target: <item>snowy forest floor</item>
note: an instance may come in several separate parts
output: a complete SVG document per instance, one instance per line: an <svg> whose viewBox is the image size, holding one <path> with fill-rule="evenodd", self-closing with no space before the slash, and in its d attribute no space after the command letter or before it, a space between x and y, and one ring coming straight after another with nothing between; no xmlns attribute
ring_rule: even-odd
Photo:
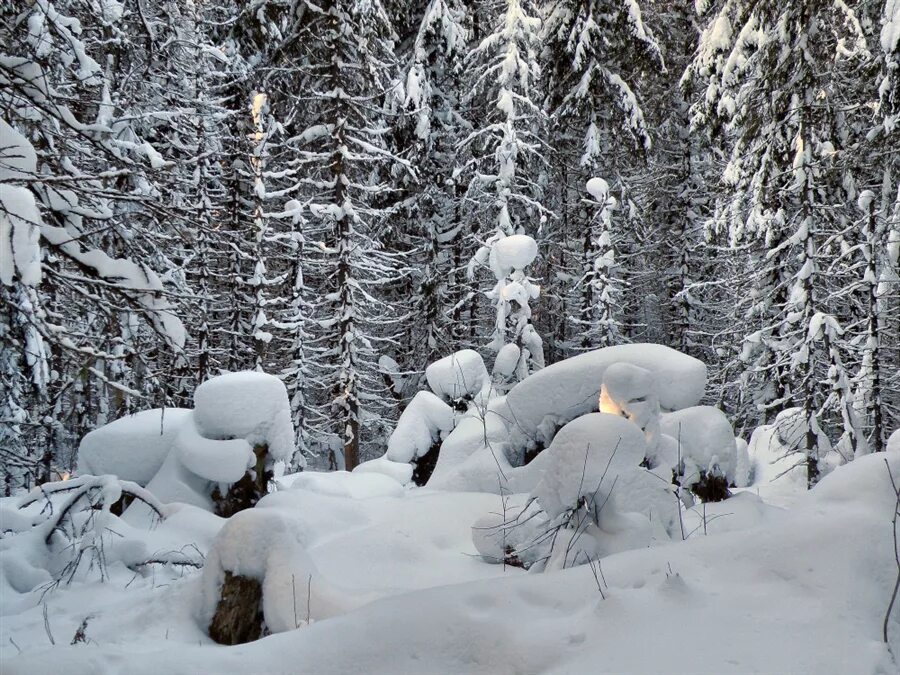
<svg viewBox="0 0 900 675"><path fill-rule="evenodd" d="M144 577L112 564L106 582L76 583L47 593L5 594L2 605L2 670L9 675L88 673L486 673L790 673L895 675L900 647L900 611L889 622L890 647L882 642L883 620L898 571L891 532L895 501L886 464L900 477L900 453L888 452L862 458L837 469L807 494L789 475L772 483L760 482L726 501L683 513L686 539L604 557L597 578L589 565L537 574L483 562L473 547L470 526L479 515L502 507L497 495L440 491L424 488L396 489L387 482L341 473L286 476L279 489L260 504L292 514L298 539L308 554L308 569L291 569L297 628L237 647L221 647L211 642L197 616L203 590L199 571L158 569ZM145 535L161 551L194 545L205 554L225 520L186 505Z"/></svg>

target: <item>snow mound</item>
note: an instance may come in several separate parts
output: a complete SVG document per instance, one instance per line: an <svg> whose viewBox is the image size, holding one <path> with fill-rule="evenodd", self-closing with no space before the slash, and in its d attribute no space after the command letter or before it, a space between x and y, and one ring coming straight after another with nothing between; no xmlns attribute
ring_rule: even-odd
<svg viewBox="0 0 900 675"><path fill-rule="evenodd" d="M556 429L575 418L597 410L604 373L611 365L625 362L645 369L653 374L661 407L667 410L675 410L696 405L703 396L706 382L706 366L699 360L659 344L631 344L607 347L573 357L544 368L528 377L510 390L505 400L511 416L509 424L510 442L517 451L547 445Z"/></svg>
<svg viewBox="0 0 900 675"><path fill-rule="evenodd" d="M617 511L638 513L646 517L651 524L654 538L658 540L664 540L678 535L681 505L671 483L671 475L668 480L655 473L643 468L638 467L620 471L612 496L614 505Z"/></svg>
<svg viewBox="0 0 900 675"><path fill-rule="evenodd" d="M308 471L297 474L290 486L290 490L305 490L324 495L354 499L366 499L374 497L401 497L406 493L399 481L383 473L335 471L327 473Z"/></svg>
<svg viewBox="0 0 900 675"><path fill-rule="evenodd" d="M753 431L748 444L748 451L751 480L749 488L767 502L779 506L789 506L807 491L807 479L806 468L791 451L782 444L776 429L776 425L760 425Z"/></svg>
<svg viewBox="0 0 900 675"><path fill-rule="evenodd" d="M245 510L229 519L215 540L204 565L201 582L201 597L196 617L203 627L208 626L216 610L226 572L255 579L262 584L262 609L266 626L271 633L293 630L307 623L306 608L308 602L311 610L314 604L317 618L325 618L346 612L364 603L364 598L340 592L323 577L305 549L307 535L290 513L271 508ZM298 608L303 607L303 615Z"/></svg>
<svg viewBox="0 0 900 675"><path fill-rule="evenodd" d="M402 485L406 485L412 480L413 466L406 462L394 462L383 456L375 459L364 462L356 466L351 473L372 473L385 475L395 480Z"/></svg>
<svg viewBox="0 0 900 675"><path fill-rule="evenodd" d="M431 364L426 368L425 373L429 388L440 398L449 403L464 399L472 400L490 384L490 380L482 358L476 351L468 349L458 351Z"/></svg>
<svg viewBox="0 0 900 675"><path fill-rule="evenodd" d="M527 467L542 476L532 494L551 519L576 506L580 498L587 495L596 504L603 504L613 489L619 474L627 470L637 468L645 456L646 442L639 428L621 417L604 413L595 413L582 416L566 425L557 433L550 446L545 450Z"/></svg>
<svg viewBox="0 0 900 675"><path fill-rule="evenodd" d="M241 438L253 445L267 443L270 461L289 460L294 453L293 432L289 402L285 386L278 377L259 372L245 371L221 375L206 381L197 388L194 394L194 416L198 430L204 438L220 440Z"/></svg>
<svg viewBox="0 0 900 675"><path fill-rule="evenodd" d="M502 382L512 377L520 360L521 350L519 346L513 343L508 343L501 346L496 355L492 372L495 379Z"/></svg>
<svg viewBox="0 0 900 675"><path fill-rule="evenodd" d="M507 459L507 450L509 433L507 429L508 412L505 407L505 397L498 397L491 400L484 411L473 409L459 419L455 427L441 445L436 465L427 483L428 487L446 490L497 492L499 488L498 480L512 468Z"/></svg>
<svg viewBox="0 0 900 675"><path fill-rule="evenodd" d="M77 474L103 475L108 474L146 486L156 474L164 462L182 425L191 416L188 409L171 408L146 410L116 420L85 435L79 445L77 457Z"/></svg>
<svg viewBox="0 0 900 675"><path fill-rule="evenodd" d="M426 391L420 391L413 398L401 415L394 431L388 440L386 458L394 462L408 463L412 462L428 453L432 447L452 430L454 425L454 414L452 409L436 395Z"/></svg>
<svg viewBox="0 0 900 675"><path fill-rule="evenodd" d="M691 476L699 476L699 472L723 476L732 484L735 480L737 465L737 447L732 427L726 416L717 408L710 406L697 406L662 415L660 421L661 432L679 440L684 469L685 485L692 484Z"/></svg>

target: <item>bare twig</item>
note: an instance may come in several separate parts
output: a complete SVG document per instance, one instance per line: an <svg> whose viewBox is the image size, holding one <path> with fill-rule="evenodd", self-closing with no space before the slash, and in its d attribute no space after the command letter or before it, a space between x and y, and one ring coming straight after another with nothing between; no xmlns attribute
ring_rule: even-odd
<svg viewBox="0 0 900 675"><path fill-rule="evenodd" d="M42 606L43 618L45 631L49 640L51 645L55 646L55 642L50 628L48 612L48 607L45 601Z"/></svg>
<svg viewBox="0 0 900 675"><path fill-rule="evenodd" d="M900 549L898 549L898 517L900 517L900 489L897 485L893 476L888 460L885 458L884 460L895 496L895 500L894 511L892 519L892 530L895 562L897 567L897 574L890 601L885 614L883 625L883 642L888 645L888 626L891 614L897 597L900 590Z"/></svg>

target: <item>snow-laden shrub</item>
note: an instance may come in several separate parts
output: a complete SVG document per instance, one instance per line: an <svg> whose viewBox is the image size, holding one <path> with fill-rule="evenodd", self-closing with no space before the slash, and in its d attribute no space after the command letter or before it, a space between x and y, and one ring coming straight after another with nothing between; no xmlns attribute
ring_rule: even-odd
<svg viewBox="0 0 900 675"><path fill-rule="evenodd" d="M447 490L497 492L499 488L498 480L502 475L510 476L513 468L508 459L508 412L505 406L505 397L495 397L484 407L474 406L457 420L455 428L441 444L435 468L428 482L429 487Z"/></svg>
<svg viewBox="0 0 900 675"><path fill-rule="evenodd" d="M226 516L255 503L266 492L276 462L289 462L294 452L293 430L287 393L284 385L278 377L256 372L239 372L219 376L202 383L194 393L195 407L192 411L180 411L171 429L166 426L169 449L155 474L145 485L162 503L182 502ZM108 445L92 442L96 455L117 456ZM101 441L117 438L106 429L117 426L118 422L95 432ZM131 471L124 459L119 470ZM158 445L160 455L166 450L161 439ZM138 420L142 423L155 417L148 415ZM136 505L133 509L146 513L144 506ZM146 438L136 436L146 445ZM143 425L137 429L143 433Z"/></svg>
<svg viewBox="0 0 900 675"><path fill-rule="evenodd" d="M501 508L477 520L473 527L473 542L485 561L532 567L562 567L591 561L614 552L648 545L654 538L665 539L675 530L679 507L670 485L666 480L639 466L646 454L646 441L639 426L618 415L596 413L583 416L569 423L558 432L549 447L527 466L514 470L512 482L519 490L530 481L533 485L527 500L520 494L501 498Z"/></svg>
<svg viewBox="0 0 900 675"><path fill-rule="evenodd" d="M488 395L490 388L490 377L481 356L474 350L464 349L436 361L428 366L425 371L426 380L431 391L442 400L461 412L467 410L472 402L482 402Z"/></svg>
<svg viewBox="0 0 900 675"><path fill-rule="evenodd" d="M566 425L558 432L550 446L531 464L531 470L542 476L532 493L544 511L552 518L577 508L582 502L592 509L593 518L598 521L600 511L607 502L622 471L638 467L645 457L646 443L640 428L619 416L603 413L594 413L580 417Z"/></svg>
<svg viewBox="0 0 900 675"><path fill-rule="evenodd" d="M738 457L736 441L732 427L726 416L719 409L709 406L696 406L663 415L660 420L660 429L662 433L677 440L679 453L679 463L674 468L678 482L705 501L717 501L728 496L728 487L735 485Z"/></svg>
<svg viewBox="0 0 900 675"><path fill-rule="evenodd" d="M286 388L278 377L259 372L245 371L221 375L206 381L197 388L194 394L194 419L198 430L203 437L216 440L233 439L243 439L252 446L265 445L268 449L269 462L290 460L294 452L294 434Z"/></svg>
<svg viewBox="0 0 900 675"><path fill-rule="evenodd" d="M388 441L385 458L393 462L413 464L414 468L412 479L419 485L424 485L430 476L436 462L441 441L454 427L454 413L452 408L434 394L426 391L419 391L405 409Z"/></svg>
<svg viewBox="0 0 900 675"><path fill-rule="evenodd" d="M146 485L160 469L165 460L182 425L192 415L188 409L169 408L147 410L123 417L88 433L80 442L77 457L77 473L95 475L113 474L124 480L134 481L140 485Z"/></svg>
<svg viewBox="0 0 900 675"><path fill-rule="evenodd" d="M120 564L136 571L152 562L200 566L196 559L178 554L163 559L158 556L153 558L144 541L126 534L132 529L119 518L127 502L134 500L143 504L161 521L165 514L165 507L149 492L132 481L123 481L112 475L96 476L86 475L68 480L45 484L36 488L20 499L14 510L7 507L2 510L0 588L20 593L27 592L40 585L46 588L95 576L105 581L111 566Z"/></svg>
<svg viewBox="0 0 900 675"><path fill-rule="evenodd" d="M777 438L785 453L790 454L798 453L806 455L807 450L806 423L803 410L797 407L784 410L777 415L773 426ZM818 451L817 471L821 477L852 459L852 453L841 449L841 443L833 448L830 440L824 431L814 424Z"/></svg>

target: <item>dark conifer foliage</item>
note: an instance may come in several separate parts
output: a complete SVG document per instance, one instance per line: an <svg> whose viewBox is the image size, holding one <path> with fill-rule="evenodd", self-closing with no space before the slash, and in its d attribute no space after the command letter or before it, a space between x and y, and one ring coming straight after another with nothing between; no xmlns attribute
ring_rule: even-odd
<svg viewBox="0 0 900 675"><path fill-rule="evenodd" d="M712 399L746 432L789 408L801 408L809 483L816 483L819 461L832 447L847 458L881 449L900 419L900 176L898 45L891 2L722 0L673 3L650 0L286 0L187 2L38 0L0 5L0 466L7 494L72 469L76 444L87 431L128 413L152 407L190 406L194 387L220 372L255 368L282 376L289 390L296 434L295 464L350 468L382 453L386 439L430 362L463 348L478 349L489 364L506 343L524 347L516 377L584 350L626 342L664 342L709 364ZM490 260L497 240L523 233L537 240L538 256L525 270L499 274ZM536 293L512 306L496 289L510 277Z"/></svg>

